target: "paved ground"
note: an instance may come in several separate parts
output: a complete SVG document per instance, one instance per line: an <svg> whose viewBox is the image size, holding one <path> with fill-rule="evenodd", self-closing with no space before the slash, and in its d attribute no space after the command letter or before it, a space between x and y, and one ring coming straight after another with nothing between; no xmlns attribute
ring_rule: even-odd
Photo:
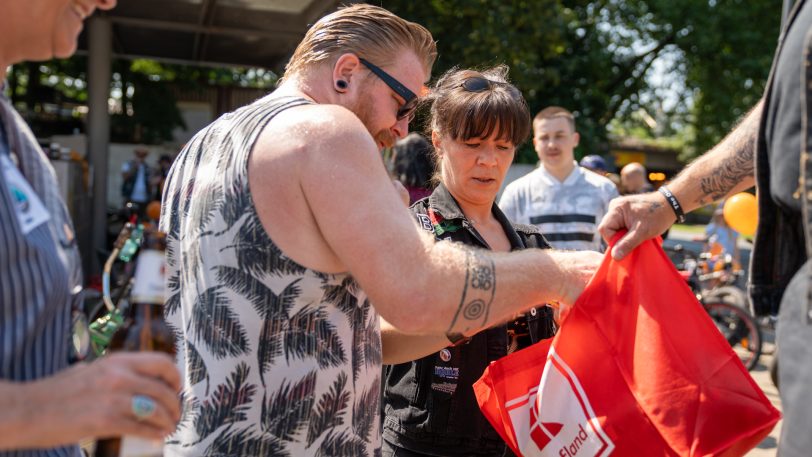
<svg viewBox="0 0 812 457"><path fill-rule="evenodd" d="M770 379L769 373L767 368L772 361L772 352L774 348L774 332L770 330L765 330L764 335L765 339L764 352L757 367L751 373L754 379L777 409L781 410L781 403L778 392ZM777 455L777 444L780 434L782 422L780 420L769 436L764 439L759 445L747 454L748 457L773 457Z"/></svg>

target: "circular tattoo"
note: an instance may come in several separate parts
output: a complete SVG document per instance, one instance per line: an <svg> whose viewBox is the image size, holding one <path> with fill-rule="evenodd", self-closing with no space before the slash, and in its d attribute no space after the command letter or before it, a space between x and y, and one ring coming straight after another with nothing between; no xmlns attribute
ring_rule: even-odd
<svg viewBox="0 0 812 457"><path fill-rule="evenodd" d="M463 313L464 317L469 320L476 320L482 317L486 309L486 305L484 301L480 299L475 299L466 306Z"/></svg>

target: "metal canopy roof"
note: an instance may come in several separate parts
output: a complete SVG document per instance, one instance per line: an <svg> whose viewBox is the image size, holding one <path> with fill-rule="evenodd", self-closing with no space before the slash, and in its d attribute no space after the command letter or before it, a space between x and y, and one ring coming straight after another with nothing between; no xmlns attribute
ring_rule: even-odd
<svg viewBox="0 0 812 457"><path fill-rule="evenodd" d="M165 61L203 65L214 65L218 64L261 67L277 71L281 70L310 25L324 15L336 9L339 3L355 3L351 1L331 0L119 0L116 8L108 12L96 12L110 18L113 24L113 52L116 57L142 57ZM87 50L86 33L80 39L80 49Z"/></svg>

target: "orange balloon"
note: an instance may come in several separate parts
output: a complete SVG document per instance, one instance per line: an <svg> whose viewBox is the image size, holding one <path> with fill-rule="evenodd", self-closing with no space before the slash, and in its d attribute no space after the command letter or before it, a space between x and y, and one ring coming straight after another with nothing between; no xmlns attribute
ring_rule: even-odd
<svg viewBox="0 0 812 457"><path fill-rule="evenodd" d="M723 209L723 215L725 220L730 227L744 236L751 237L755 234L758 222L758 206L756 198L751 194L742 192L734 195L725 202Z"/></svg>

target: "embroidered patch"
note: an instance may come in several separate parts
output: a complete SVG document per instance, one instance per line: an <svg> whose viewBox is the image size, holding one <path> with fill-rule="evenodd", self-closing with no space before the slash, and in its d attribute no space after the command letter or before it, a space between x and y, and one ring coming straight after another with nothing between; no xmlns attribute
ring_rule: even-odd
<svg viewBox="0 0 812 457"><path fill-rule="evenodd" d="M455 380L457 380L459 376L459 367L448 367L434 366L434 375L440 378Z"/></svg>
<svg viewBox="0 0 812 457"><path fill-rule="evenodd" d="M456 383L449 383L445 382L443 383L432 383L431 388L436 391L441 392L448 394L452 394L455 392L457 385Z"/></svg>
<svg viewBox="0 0 812 457"><path fill-rule="evenodd" d="M428 215L422 214L417 214L418 221L421 227L425 230L429 232L434 233L434 230L430 219Z"/></svg>

